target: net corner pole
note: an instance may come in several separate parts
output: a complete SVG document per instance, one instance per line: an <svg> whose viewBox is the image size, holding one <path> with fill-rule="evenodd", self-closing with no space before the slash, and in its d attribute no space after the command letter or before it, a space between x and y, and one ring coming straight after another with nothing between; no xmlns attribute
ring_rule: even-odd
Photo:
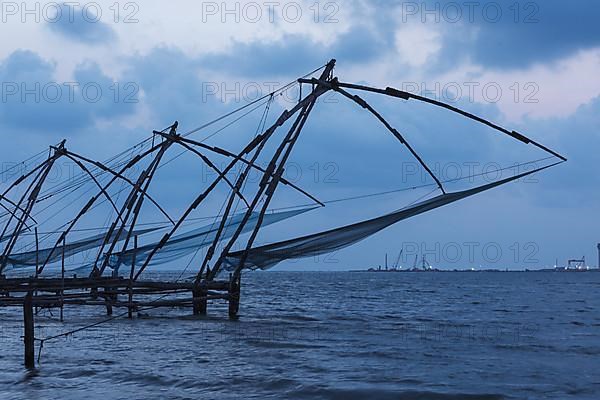
<svg viewBox="0 0 600 400"><path fill-rule="evenodd" d="M23 304L24 332L24 364L26 368L31 370L35 368L35 345L34 322L33 297L33 292L29 291L25 297Z"/></svg>

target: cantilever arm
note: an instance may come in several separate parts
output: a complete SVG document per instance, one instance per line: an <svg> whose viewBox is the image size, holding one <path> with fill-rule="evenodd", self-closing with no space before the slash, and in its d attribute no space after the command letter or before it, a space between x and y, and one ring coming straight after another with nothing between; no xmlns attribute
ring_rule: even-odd
<svg viewBox="0 0 600 400"><path fill-rule="evenodd" d="M21 176L17 179L0 195L0 199L4 199L12 204L23 213L27 214L28 219L29 218L37 224L37 222L32 216L25 212L25 211L20 205L9 200L6 196L13 188L17 186L35 173L46 165L50 160L50 158L44 161L27 173ZM7 210L12 216L16 218L20 221L20 219L13 213ZM28 226L25 224L26 228Z"/></svg>
<svg viewBox="0 0 600 400"><path fill-rule="evenodd" d="M335 85L341 88L346 88L376 93L405 100L413 99L444 108L485 125L514 138L526 144L531 144L564 161L568 161L565 157L543 145L515 131L510 131L490 121L468 112L448 104L422 96L390 87L383 89L375 88L364 85L360 85L348 83L344 83L336 81ZM311 83L309 84L321 83L321 81L314 79L300 79L299 83Z"/></svg>
<svg viewBox="0 0 600 400"><path fill-rule="evenodd" d="M27 205L25 208L25 214L30 214L45 181L53 165L62 155L62 153L56 152L44 162L34 169L34 171L40 170L23 195L18 204L19 208L27 196ZM25 219L21 219L17 224L0 258L0 273L4 270L7 264L8 258L14 247L25 223ZM4 236L11 222L10 218L0 236L0 237ZM61 145L61 148L64 144L64 140ZM11 188L15 186L15 182ZM40 169L41 165L44 167Z"/></svg>

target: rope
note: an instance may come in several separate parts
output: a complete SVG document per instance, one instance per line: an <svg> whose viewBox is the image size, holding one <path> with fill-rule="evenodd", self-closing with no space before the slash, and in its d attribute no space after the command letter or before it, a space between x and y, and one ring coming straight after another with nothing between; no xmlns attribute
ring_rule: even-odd
<svg viewBox="0 0 600 400"><path fill-rule="evenodd" d="M297 83L297 80L295 80L285 85L281 88L263 96L245 105L211 121L201 126L191 130L181 136L186 137L218 122L259 102L265 99L273 96L278 93L283 92ZM326 65L323 65L310 72L302 77L301 79L305 78L314 74L322 69L326 67Z"/></svg>
<svg viewBox="0 0 600 400"><path fill-rule="evenodd" d="M276 94L284 92L297 83L296 79L280 88L249 103L242 106L201 126L191 130L182 135L186 137L207 127L213 125L250 107L255 104L260 103L259 105L215 132L203 140L205 140L216 135L260 107L265 104L264 100L268 99L266 103L270 103L271 100ZM63 192L68 192L62 197L56 200L45 208L35 214L37 216L42 212L55 205L88 183L87 177L82 171L77 178L72 181L65 184L58 184L43 191L37 203L47 200ZM138 147L142 148L146 145L154 140L154 133L151 137L147 138L112 157L103 164L109 165L120 158L124 156L130 151L134 150ZM99 177L108 172L101 170L98 172L99 168L92 166L91 171L95 173L95 177ZM327 65L323 65L304 75L302 78L309 77L322 69ZM93 206L92 210L105 203L107 199L102 199ZM42 222L40 225L47 222L58 215L59 212ZM167 162L165 165L184 154L186 150ZM44 150L28 160L38 157L46 152ZM70 202L70 205L83 196L83 194ZM125 160L115 164L123 164L129 161ZM169 129L165 128L163 132ZM121 193L120 190L117 194ZM86 193L90 190L89 188Z"/></svg>
<svg viewBox="0 0 600 400"><path fill-rule="evenodd" d="M425 184L372 193L361 195L345 197L323 201L324 204L332 204L377 197L430 187L437 186L433 183ZM453 183L481 176L512 169L545 161L554 157L548 157L540 159L521 163L491 171L489 171L453 179L443 180L442 183ZM294 209L314 205L311 203L307 203L285 207L271 208L267 211L272 212ZM219 214L205 216L187 219L190 223L203 221L223 216ZM103 230L105 227L93 227L95 228L75 229L70 232L91 232ZM164 224L164 222L149 222L135 224L141 226L154 226ZM39 235L44 235L59 234L63 231L58 230L54 231L38 232ZM27 233L22 236L31 236L35 234Z"/></svg>
<svg viewBox="0 0 600 400"><path fill-rule="evenodd" d="M434 186L437 187L437 183L428 183L430 184L425 184L402 188L386 191L373 193L362 195L340 198L324 201L323 204L332 204L363 199L376 197L408 191L430 187ZM449 179L441 181L443 183L455 183L461 181L494 173L512 169L528 165L534 164L554 158L553 156L540 159L521 163L491 171L488 171L457 178ZM287 210L304 207L311 206L313 203L308 203L299 205L286 207L274 208L269 210L270 212L277 211Z"/></svg>
<svg viewBox="0 0 600 400"><path fill-rule="evenodd" d="M74 334L109 322L129 314L129 311L123 313L98 322L81 327L67 332L41 339L37 339L40 343L38 354L38 364L40 361L43 348L45 342L63 337L66 337ZM266 103L267 106L259 123L259 130L262 125L264 127L273 96L271 95ZM177 283L187 271L200 250L199 247L189 261L187 265L176 280ZM235 120L228 125L215 132L212 136L218 133L224 129L250 113L264 104L261 105L252 109L248 112ZM222 212L226 202L221 205L220 213L215 216L214 215L213 226L217 223L218 217ZM166 294L161 296L156 299L151 301L151 303L158 301L166 297L174 294ZM140 309L143 311L153 309L158 307L148 307ZM175 157L175 158L180 156L181 154ZM169 162L173 160L172 158Z"/></svg>
<svg viewBox="0 0 600 400"><path fill-rule="evenodd" d="M41 339L37 338L33 339L40 342L38 354L37 362L40 363L42 352L45 342L63 337L67 337L76 333L84 331L92 328L112 321L116 319L124 317L126 315L128 315L129 311L125 312L98 322L87 325L67 332L52 336ZM158 308L158 306L149 306L142 308L138 309L138 311L147 311L153 309ZM165 297L172 294L166 294L150 302L155 302L160 300Z"/></svg>
<svg viewBox="0 0 600 400"><path fill-rule="evenodd" d="M0 176L1 176L15 169L20 166L25 165L27 165L28 162L38 158L46 153L46 149L42 151L8 168L4 170L0 171Z"/></svg>

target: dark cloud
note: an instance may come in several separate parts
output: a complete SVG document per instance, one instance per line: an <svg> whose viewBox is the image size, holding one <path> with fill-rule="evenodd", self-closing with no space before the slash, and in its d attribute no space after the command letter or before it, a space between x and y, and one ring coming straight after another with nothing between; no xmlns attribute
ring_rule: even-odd
<svg viewBox="0 0 600 400"><path fill-rule="evenodd" d="M204 66L250 77L279 76L282 72L307 70L333 57L346 64L370 62L388 53L394 49L395 32L406 24L425 24L441 32L442 50L423 68L438 72L448 70L468 59L485 67L500 69L524 68L534 63L542 63L568 56L582 50L600 45L600 25L595 22L600 13L600 3L593 0L585 0L574 3L566 3L560 0L503 2L490 1L461 3L449 0L431 1L422 2L388 1L374 3L376 11L372 16L373 28L357 25L337 38L335 42L328 46L313 42L305 35L298 34L284 36L281 40L270 42L235 43L227 53L210 54L202 59ZM404 11L406 15L401 17L400 11Z"/></svg>
<svg viewBox="0 0 600 400"><path fill-rule="evenodd" d="M579 50L600 45L600 26L597 22L600 11L600 3L593 0L585 0L574 2L567 2L560 0L546 0L537 2L525 1L518 2L520 11L515 21L515 14L507 7L503 7L505 15L498 23L484 22L477 25L480 30L472 53L475 60L486 66L506 68L523 67L536 62L544 62L567 56Z"/></svg>
<svg viewBox="0 0 600 400"><path fill-rule="evenodd" d="M214 84L202 78L200 71L202 64L198 59L188 56L178 49L166 47L157 47L147 54L132 56L128 61L129 66L125 73L126 79L137 83L144 94L144 101L152 111L153 117L166 126L170 125L175 120L179 120L183 130L190 121L201 122L205 121L221 112L225 112L226 106L217 96L206 96L207 86Z"/></svg>
<svg viewBox="0 0 600 400"><path fill-rule="evenodd" d="M291 71L308 71L317 66L322 65L334 57L341 63L349 64L369 62L386 53L394 43L383 35L379 36L366 27L358 26L352 30L339 36L334 43L328 46L313 42L306 35L286 35L281 40L270 42L235 43L227 53L212 54L203 58L202 62L205 67L223 71L239 76L258 77L280 76Z"/></svg>
<svg viewBox="0 0 600 400"><path fill-rule="evenodd" d="M405 9L409 3L418 5L416 11L410 8L410 14L405 21L395 21L396 26L403 22L414 23L424 23L440 29L443 33L443 48L436 61L428 68L435 69L449 69L465 58L489 68L506 69L523 68L535 63L543 63L569 56L577 51L600 46L600 25L596 22L600 11L600 3L593 0L585 0L574 2L565 2L560 0L501 2L494 1L472 2L471 8L464 3L447 0L436 1L418 3L404 2L400 7ZM461 14L460 19L455 11L457 3ZM436 10L428 15L427 10Z"/></svg>
<svg viewBox="0 0 600 400"><path fill-rule="evenodd" d="M101 72L100 68L94 64L82 65L75 69L75 80L71 82L57 81L54 76L55 66L39 57L36 53L28 51L15 51L0 66L0 80L2 84L2 106L0 110L0 124L6 128L31 132L58 132L62 135L75 134L80 130L95 123L98 118L120 117L134 111L136 97L128 99L126 95L127 90L135 92L136 88L127 88L125 83L115 82Z"/></svg>
<svg viewBox="0 0 600 400"><path fill-rule="evenodd" d="M81 42L87 44L103 44L113 42L116 38L116 34L110 26L100 20L101 16L101 10L97 10L93 7L87 6L84 8L63 3L55 14L49 17L47 23L51 31L59 34L71 40Z"/></svg>
<svg viewBox="0 0 600 400"><path fill-rule="evenodd" d="M202 70L211 69L228 75L269 80L309 70L335 56L341 64L357 64L375 60L392 47L394 28L402 23L387 13L390 3L385 2L376 17L380 22L377 32L360 28L349 31L329 46L324 47L310 41L303 35L292 35L271 43L236 43L228 52L193 58L176 49L161 46L144 55L133 55L128 60L123 82L133 82L143 94L143 102L157 128L163 128L178 119L184 132L241 105L245 102L222 103L217 97L205 98L207 80L202 76ZM572 117L525 121L516 129L570 157L569 163L541 174L536 185L510 185L451 209L417 219L419 223L402 225L406 240L416 240L409 228L422 230L428 235L439 230L441 219L456 228L456 238L473 239L467 234L482 220L487 221L486 232L493 232L494 240L513 240L514 224L530 215L561 207L576 215L582 201L597 209L600 183L596 173L598 157L592 153L600 147L599 125L600 98L578 110ZM361 108L341 97L337 96L318 103L290 160L295 165L287 170L293 174L300 168L301 173L296 183L324 200L369 193L422 183L423 175L405 176L402 163L416 163L405 148L392 137L381 124ZM598 6L583 2L589 9L551 1L540 3L539 23L526 25L509 22L448 25L441 58L434 64L439 68L449 68L465 56L492 68L513 68L554 59L597 44L596 26L589 19ZM56 139L55 133L74 139L82 152L100 157L117 152L150 134L125 128L116 117L132 114L136 105L114 101L110 89L111 81L94 63L77 67L74 78L81 83L94 82L106 90L104 98L95 103L87 102L78 91L71 102L65 94L58 102L35 102L30 94L22 101L22 92L7 97L0 110L0 127L22 141L22 146L37 150ZM364 95L409 141L431 166L467 162L494 163L502 166L545 156L533 148L440 109L423 104ZM32 52L17 51L0 65L0 81L32 84L52 82L56 67ZM393 198L378 198L371 201L355 203L337 213L326 210L318 217L306 216L301 223L307 232L338 224L343 217L353 222L364 215L382 213L407 204ZM154 190L157 196L181 205L183 196L206 181L196 181L199 173L197 159L180 159L179 167L160 175ZM208 141L235 151L257 131L261 109ZM496 106L462 103L461 107L503 124L503 118ZM555 235L545 228L530 224L520 229L541 240ZM97 120L109 121L110 127L91 140ZM288 104L276 104L269 115L270 123ZM391 246L397 244L397 238L383 235L375 239ZM192 138L201 139L216 131L216 127L196 133ZM276 232L286 238L298 232L292 227ZM35 131L39 140L27 142L22 136ZM69 27L63 33L73 34L78 28ZM506 198L512 199L509 207L501 203Z"/></svg>
<svg viewBox="0 0 600 400"><path fill-rule="evenodd" d="M561 150L569 160L554 171L539 197L544 199L544 204L551 204L557 207L577 208L583 206L597 205L600 198L600 176L597 172L600 159L597 149L600 149L600 97L596 97L593 101L580 107L573 115L567 118L550 118L543 120L525 122L529 129L547 137L550 144Z"/></svg>

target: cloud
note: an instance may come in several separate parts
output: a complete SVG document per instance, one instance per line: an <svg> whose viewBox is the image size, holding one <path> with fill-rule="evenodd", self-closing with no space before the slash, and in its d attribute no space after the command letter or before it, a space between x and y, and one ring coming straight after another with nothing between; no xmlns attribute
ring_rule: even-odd
<svg viewBox="0 0 600 400"><path fill-rule="evenodd" d="M404 2L399 6L404 13L403 22L418 23L436 29L444 29L444 45L439 60L468 58L473 62L488 68L505 69L524 68L536 63L547 62L570 56L579 51L600 46L600 27L596 22L600 7L600 3L593 0L585 0L572 3L566 3L560 0L549 0L541 2L524 1L500 3L492 1L463 3L448 0L419 2ZM450 68L451 64L442 63L441 65Z"/></svg>
<svg viewBox="0 0 600 400"><path fill-rule="evenodd" d="M333 43L326 45L312 41L308 36L297 34L287 35L278 40L270 42L258 41L247 43L236 42L226 53L215 53L206 55L201 58L204 67L241 76L256 77L271 77L287 74L291 71L308 71L319 65L323 65L332 58L336 58L341 64L367 63L384 54L393 47L393 42L363 26L359 26L338 36Z"/></svg>
<svg viewBox="0 0 600 400"><path fill-rule="evenodd" d="M56 14L48 18L47 24L51 31L71 40L91 45L111 43L116 40L116 35L112 28L101 20L101 12L95 11L94 7L89 7L83 8L64 3L57 10Z"/></svg>
<svg viewBox="0 0 600 400"><path fill-rule="evenodd" d="M188 25L180 24L165 34L164 26L177 25L175 12L167 24L146 8L138 24L114 26L128 46L116 41L111 28L102 23L53 24L49 28L57 34L31 41L25 48L46 47L43 52L13 50L0 64L0 81L18 84L16 94L2 90L5 99L0 110L0 128L13 138L1 150L7 160L15 160L19 151L33 152L66 136L74 149L98 158L118 152L178 119L184 132L246 103L234 84L249 81L288 81L334 57L338 59L338 70L345 81L365 81L394 86L394 81L436 82L499 82L510 102L512 83L534 80L540 85L540 104L467 102L463 97L456 105L524 133L571 158L568 163L539 175L537 185L510 185L446 212L442 210L401 227L404 239L412 240L421 229L425 241L444 224L450 235L469 240L469 233L490 234L496 239L513 240L514 224L537 215L541 222L518 229L540 239L557 236L546 228L548 221L558 221L559 229L570 229L566 216L583 219L597 211L600 183L596 173L598 157L593 152L600 147L600 101L594 73L598 65L598 27L589 21L597 5L583 2L588 8L556 2L539 3L539 24L516 24L510 19L493 24L480 19L473 23L404 23L397 12L406 2L369 2L369 23L354 18L341 25L304 34L306 25L286 26L281 30L269 24L225 25L218 20L194 30L198 15L187 15ZM300 172L297 184L325 200L432 182L424 173L406 175L405 162L418 167L411 155L380 123L361 108L338 95L318 103L292 156L287 174ZM488 162L503 166L545 156L533 148L430 105L363 95L397 128L442 178L451 178L453 170L443 168L454 163L479 162L475 172ZM308 232L399 208L408 202L394 197L354 203L337 211L328 209L315 217L308 215L299 224ZM161 171L155 191L177 211L191 193L207 180L197 181L198 160L191 158L169 172ZM263 107L207 142L236 151L256 133ZM70 64L57 83L64 91L58 102L52 102L34 85L52 83L67 60ZM122 102L128 91L121 84L119 101L114 101L113 78L136 84L139 104ZM216 83L238 92L235 99L223 102L218 95L206 97L206 85ZM103 89L103 97L97 102L88 101L95 87L85 97L80 86L93 82ZM565 252L587 238L580 232L576 238L568 237L560 251ZM290 103L275 102L268 116L271 123ZM382 246L397 246L397 237L382 235L373 240ZM83 52L72 55L62 38L77 42ZM282 188L277 200L289 204L298 202ZM277 229L277 237L288 237L296 233L295 227ZM72 101L68 97L68 80L79 82ZM192 136L200 140L219 129L213 126ZM354 262L373 261L359 252ZM593 229L583 226L591 238ZM113 44L115 49L97 44ZM37 93L44 101L34 101ZM151 10L163 10L162 4Z"/></svg>
<svg viewBox="0 0 600 400"><path fill-rule="evenodd" d="M80 65L74 72L75 79L71 81L58 81L54 78L56 65L44 60L35 53L29 51L17 50L0 65L0 80L2 84L2 106L0 110L0 124L7 129L40 132L58 132L62 135L76 134L80 130L94 124L98 119L119 117L131 112L135 107L135 96L130 103L125 95L125 85L118 84L102 73L99 67L93 63Z"/></svg>
<svg viewBox="0 0 600 400"><path fill-rule="evenodd" d="M475 60L487 66L508 68L521 67L537 62L549 61L568 56L578 51L595 47L600 45L600 27L597 23L597 16L600 12L600 4L593 0L585 0L572 3L566 3L560 0L546 0L542 2L517 2L520 14L509 14L510 9L505 10L506 16L498 23L482 23L478 25L479 31L473 54Z"/></svg>
<svg viewBox="0 0 600 400"><path fill-rule="evenodd" d="M423 67L430 61L432 56L436 55L442 48L441 41L441 34L437 31L428 29L426 26L413 24L401 30L396 33L396 48L401 58L411 67Z"/></svg>
<svg viewBox="0 0 600 400"><path fill-rule="evenodd" d="M543 134L549 144L562 151L569 161L555 170L539 195L538 199L544 199L543 203L562 208L572 208L597 206L600 195L600 177L597 172L600 159L597 149L600 149L600 95L589 103L579 107L575 113L567 118L554 117L541 120L529 120L522 124L529 126L530 130Z"/></svg>

